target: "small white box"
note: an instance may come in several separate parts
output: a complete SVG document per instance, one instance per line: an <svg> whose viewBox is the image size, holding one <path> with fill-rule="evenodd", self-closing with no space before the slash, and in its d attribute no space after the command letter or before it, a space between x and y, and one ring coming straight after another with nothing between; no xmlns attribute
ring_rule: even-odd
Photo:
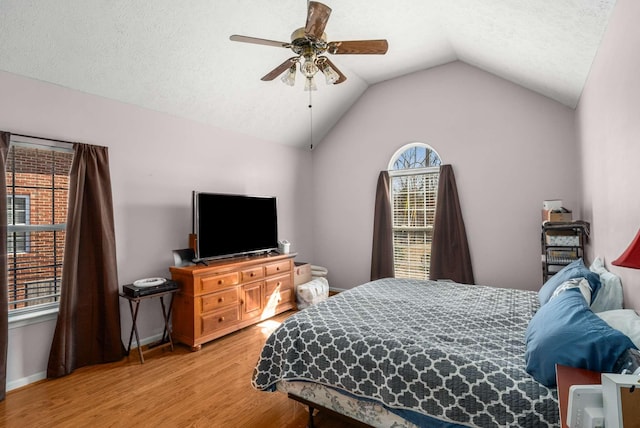
<svg viewBox="0 0 640 428"><path fill-rule="evenodd" d="M549 211L556 210L560 210L562 207L562 200L546 200L544 201L543 202L543 210L547 210Z"/></svg>
<svg viewBox="0 0 640 428"><path fill-rule="evenodd" d="M290 244L288 241L284 240L278 242L278 252L281 254L289 254L290 250Z"/></svg>

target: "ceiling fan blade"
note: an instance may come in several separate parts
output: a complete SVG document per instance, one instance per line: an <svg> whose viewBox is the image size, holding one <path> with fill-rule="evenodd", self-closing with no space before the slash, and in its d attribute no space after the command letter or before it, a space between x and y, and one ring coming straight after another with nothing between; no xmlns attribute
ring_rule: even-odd
<svg viewBox="0 0 640 428"><path fill-rule="evenodd" d="M382 39L380 40L368 40L346 41L337 41L328 43L328 47L327 51L332 54L385 54L388 49L388 44L387 40Z"/></svg>
<svg viewBox="0 0 640 428"><path fill-rule="evenodd" d="M291 57L275 68L267 74L260 79L263 81L271 81L283 73L288 70L298 57Z"/></svg>
<svg viewBox="0 0 640 428"><path fill-rule="evenodd" d="M343 82L348 79L347 78L327 57L323 56L323 60L339 75L339 79L333 83L335 84L333 85L338 84Z"/></svg>
<svg viewBox="0 0 640 428"><path fill-rule="evenodd" d="M278 47L283 47L287 48L290 47L290 43L286 42L275 41L266 39L252 37L239 35L233 35L229 37L231 41L241 42L248 43L264 45Z"/></svg>
<svg viewBox="0 0 640 428"><path fill-rule="evenodd" d="M331 8L321 3L313 1L309 2L307 19L305 29L305 34L316 39L321 39L331 13Z"/></svg>

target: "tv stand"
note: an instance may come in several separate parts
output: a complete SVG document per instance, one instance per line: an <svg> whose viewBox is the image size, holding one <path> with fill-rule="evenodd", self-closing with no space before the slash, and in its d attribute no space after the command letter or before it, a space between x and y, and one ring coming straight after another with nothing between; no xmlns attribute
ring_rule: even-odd
<svg viewBox="0 0 640 428"><path fill-rule="evenodd" d="M294 254L267 254L267 255L221 260L210 260L206 266L198 265L180 267L170 266L171 278L178 283L180 287L173 304L173 340L189 345L194 352L201 349L202 344L256 323L280 313L295 308L294 275Z"/></svg>

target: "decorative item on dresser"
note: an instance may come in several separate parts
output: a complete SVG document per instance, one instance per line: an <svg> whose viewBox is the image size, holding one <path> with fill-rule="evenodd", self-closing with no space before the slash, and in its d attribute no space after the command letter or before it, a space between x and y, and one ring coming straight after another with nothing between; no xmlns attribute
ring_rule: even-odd
<svg viewBox="0 0 640 428"><path fill-rule="evenodd" d="M195 351L200 349L202 344L283 312L295 308L294 277L294 258L296 254L258 256L212 261L206 267L201 265L177 267L170 267L172 278L181 287L175 297L173 313L173 339L189 346Z"/></svg>

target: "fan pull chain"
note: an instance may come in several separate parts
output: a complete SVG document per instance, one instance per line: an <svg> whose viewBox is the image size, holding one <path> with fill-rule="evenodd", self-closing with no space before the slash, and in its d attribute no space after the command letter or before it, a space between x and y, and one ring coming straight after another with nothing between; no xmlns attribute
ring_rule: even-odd
<svg viewBox="0 0 640 428"><path fill-rule="evenodd" d="M312 91L309 91L309 105L308 103L310 122L310 150L313 150L313 123L312 102Z"/></svg>

